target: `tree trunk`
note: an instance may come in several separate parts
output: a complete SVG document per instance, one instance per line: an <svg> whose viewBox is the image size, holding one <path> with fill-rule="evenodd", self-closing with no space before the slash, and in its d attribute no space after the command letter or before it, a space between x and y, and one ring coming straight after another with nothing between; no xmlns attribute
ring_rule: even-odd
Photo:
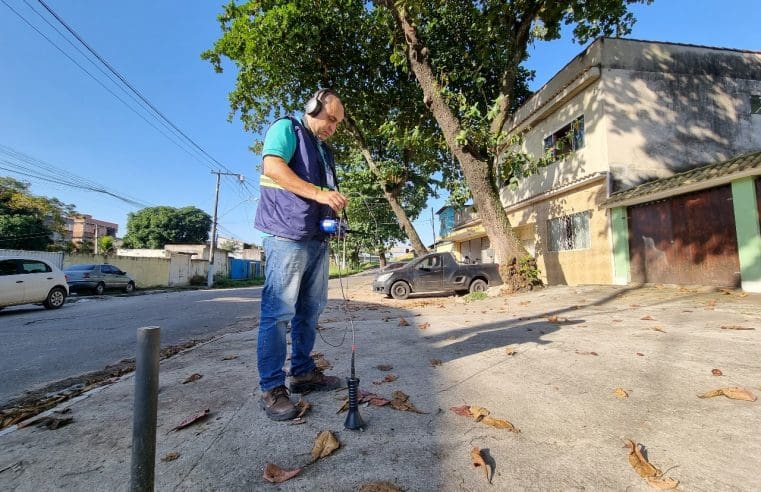
<svg viewBox="0 0 761 492"><path fill-rule="evenodd" d="M513 231L499 197L495 182L490 172L488 163L475 157L467 147L458 143L457 136L462 128L458 119L452 112L443 98L428 58L428 49L419 42L416 29L411 23L403 7L392 0L386 0L385 4L392 12L404 35L408 48L407 56L411 67L422 89L425 103L429 108L440 126L448 146L458 160L471 192L484 228L495 251L495 259L499 264L503 280L512 291L525 287L526 281L514 267L518 259L529 255Z"/></svg>
<svg viewBox="0 0 761 492"><path fill-rule="evenodd" d="M428 249L424 245L412 223L407 216L405 211L394 194L386 191L385 188L383 193L398 221L411 243L416 256L421 256L427 253ZM374 175L380 180L382 177L374 160L365 142L363 135L350 116L346 115L345 120L346 127L355 138L364 158Z"/></svg>

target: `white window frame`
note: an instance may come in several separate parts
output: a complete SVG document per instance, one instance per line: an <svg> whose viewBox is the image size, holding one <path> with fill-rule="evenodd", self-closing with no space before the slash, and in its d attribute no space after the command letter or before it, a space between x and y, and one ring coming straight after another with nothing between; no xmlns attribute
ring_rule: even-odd
<svg viewBox="0 0 761 492"><path fill-rule="evenodd" d="M590 227L592 212L591 210L587 210L550 219L547 220L548 242L548 250L551 252L556 252L586 250L591 248L591 234Z"/></svg>

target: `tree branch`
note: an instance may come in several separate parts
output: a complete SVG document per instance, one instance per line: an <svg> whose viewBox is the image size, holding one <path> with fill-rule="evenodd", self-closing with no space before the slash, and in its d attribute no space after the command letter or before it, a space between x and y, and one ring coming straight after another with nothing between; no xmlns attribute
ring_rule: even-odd
<svg viewBox="0 0 761 492"><path fill-rule="evenodd" d="M525 55L528 41L532 24L543 6L544 1L531 2L527 5L523 18L519 20L514 18L505 20L514 24L515 28L512 32L516 33L512 40L513 49L512 56L509 65L503 73L501 79L500 98L500 102L498 114L492 122L490 128L491 133L495 135L501 131L510 114L510 110L514 96L514 86L517 75L518 68Z"/></svg>

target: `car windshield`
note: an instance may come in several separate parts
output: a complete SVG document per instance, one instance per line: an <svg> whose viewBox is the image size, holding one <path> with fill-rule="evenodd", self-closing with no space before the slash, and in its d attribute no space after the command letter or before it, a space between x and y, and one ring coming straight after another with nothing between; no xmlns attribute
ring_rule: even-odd
<svg viewBox="0 0 761 492"><path fill-rule="evenodd" d="M65 271L86 271L93 270L95 266L96 265L73 265L66 268Z"/></svg>

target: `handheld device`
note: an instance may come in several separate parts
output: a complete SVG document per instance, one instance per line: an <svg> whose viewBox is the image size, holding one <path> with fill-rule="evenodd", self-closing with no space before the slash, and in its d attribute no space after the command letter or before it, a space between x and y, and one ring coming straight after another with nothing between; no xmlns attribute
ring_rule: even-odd
<svg viewBox="0 0 761 492"><path fill-rule="evenodd" d="M320 221L320 227L321 231L327 234L340 237L349 232L348 226L347 222L343 219L329 218L325 218Z"/></svg>

